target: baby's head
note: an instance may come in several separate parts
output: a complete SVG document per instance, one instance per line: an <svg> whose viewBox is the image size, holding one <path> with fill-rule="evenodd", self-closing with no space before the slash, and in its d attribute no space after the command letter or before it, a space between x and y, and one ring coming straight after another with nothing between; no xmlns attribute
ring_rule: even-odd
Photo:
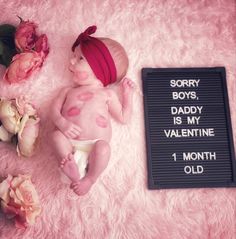
<svg viewBox="0 0 236 239"><path fill-rule="evenodd" d="M102 82L104 86L116 82L114 81L119 81L126 75L128 67L128 58L126 53L123 47L117 42L109 38L97 38L89 36L96 31L96 26L92 26L87 29L84 33L80 34L76 41L74 43L72 47L72 51L74 51L76 47L80 47L81 51L97 78Z"/></svg>
<svg viewBox="0 0 236 239"><path fill-rule="evenodd" d="M121 44L116 41L109 38L97 38L99 39L105 44L109 51L112 57L116 67L117 75L117 81L119 81L126 75L128 68L129 63L127 55L124 49Z"/></svg>

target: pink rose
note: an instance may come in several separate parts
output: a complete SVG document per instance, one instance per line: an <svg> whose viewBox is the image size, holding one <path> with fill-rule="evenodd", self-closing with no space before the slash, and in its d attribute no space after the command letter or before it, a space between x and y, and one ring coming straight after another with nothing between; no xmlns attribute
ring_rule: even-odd
<svg viewBox="0 0 236 239"><path fill-rule="evenodd" d="M36 190L33 184L32 184L30 176L26 175L19 175L15 177L9 175L0 185L0 196L1 208L6 217L11 219L15 219L15 223L16 227L21 228L25 228L29 225L33 225L36 219L39 215L41 213L41 209L38 195Z"/></svg>
<svg viewBox="0 0 236 239"><path fill-rule="evenodd" d="M35 47L35 42L37 38L35 29L36 31L37 26L35 23L27 21L21 21L16 30L15 37L15 42L16 46L21 52L24 51L33 49L34 45Z"/></svg>
<svg viewBox="0 0 236 239"><path fill-rule="evenodd" d="M30 76L33 72L41 67L43 63L43 59L42 54L38 53L34 51L30 51L30 52L21 53L14 56L13 60L10 65L7 69L4 76L4 79L11 84L12 83L16 83L26 79Z"/></svg>
<svg viewBox="0 0 236 239"><path fill-rule="evenodd" d="M40 53L41 51L44 55L45 58L49 52L48 41L47 36L44 34L42 34L37 40L35 44L35 51Z"/></svg>

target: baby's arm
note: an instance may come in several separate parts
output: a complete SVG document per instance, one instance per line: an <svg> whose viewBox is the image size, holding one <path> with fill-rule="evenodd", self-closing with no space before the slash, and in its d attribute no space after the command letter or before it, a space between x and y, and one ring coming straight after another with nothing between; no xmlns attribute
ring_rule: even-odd
<svg viewBox="0 0 236 239"><path fill-rule="evenodd" d="M134 83L130 80L127 78L126 78L121 82L122 92L122 105L118 98L116 94L111 90L109 90L109 97L108 106L110 114L118 121L124 124L127 123L131 116L132 112L132 107L133 103L132 103L134 88Z"/></svg>
<svg viewBox="0 0 236 239"><path fill-rule="evenodd" d="M51 117L53 122L58 129L68 138L74 138L79 135L80 131L81 131L80 127L67 120L61 115L61 111L64 103L66 99L66 97L68 93L71 88L64 88L59 92L58 96L54 99L52 107Z"/></svg>

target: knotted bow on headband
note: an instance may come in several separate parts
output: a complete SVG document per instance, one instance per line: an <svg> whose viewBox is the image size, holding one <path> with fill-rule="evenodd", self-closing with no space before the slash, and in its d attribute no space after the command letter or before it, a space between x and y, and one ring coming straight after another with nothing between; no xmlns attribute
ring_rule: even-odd
<svg viewBox="0 0 236 239"><path fill-rule="evenodd" d="M79 44L83 54L90 66L96 76L103 84L105 86L112 83L116 81L117 76L115 64L111 55L107 47L106 46L102 41L97 38L89 36L94 33L96 33L95 32L97 28L96 26L89 26L84 32L80 34L74 43L72 47L72 49L73 53L75 49Z"/></svg>

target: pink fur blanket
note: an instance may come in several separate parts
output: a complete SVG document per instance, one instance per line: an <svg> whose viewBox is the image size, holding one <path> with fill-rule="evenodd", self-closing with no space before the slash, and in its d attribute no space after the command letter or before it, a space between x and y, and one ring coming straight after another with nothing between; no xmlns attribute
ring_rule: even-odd
<svg viewBox="0 0 236 239"><path fill-rule="evenodd" d="M39 25L38 30L48 35L50 46L50 52L42 69L24 83L10 86L0 81L0 96L10 97L25 95L39 108L42 127L40 149L34 157L23 160L18 158L13 147L0 142L0 176L8 174L30 173L39 193L43 210L35 225L25 230L15 229L13 224L7 221L0 214L0 239L20 239L43 238L52 239L101 238L116 239L121 238L190 239L232 239L236 238L236 189L195 189L148 191L147 186L147 174L144 129L143 103L140 71L142 67L175 67L208 66L225 66L227 71L227 80L234 133L236 129L235 69L236 63L236 0L141 0L128 0L124 1L108 0L83 1L31 0L1 0L0 5L0 23L18 24L17 15L35 22ZM71 45L78 34L88 26L96 23L98 30L96 35L114 38L122 44L127 51L130 61L128 75L138 86L134 98L134 112L130 123L124 126L112 121L113 135L111 143L112 155L108 167L88 194L83 197L76 196L68 187L61 183L56 160L50 142L50 132L53 126L49 119L51 101L62 87L71 84L71 74L68 70L68 62L71 55ZM0 67L0 79L3 75L4 68Z"/></svg>

